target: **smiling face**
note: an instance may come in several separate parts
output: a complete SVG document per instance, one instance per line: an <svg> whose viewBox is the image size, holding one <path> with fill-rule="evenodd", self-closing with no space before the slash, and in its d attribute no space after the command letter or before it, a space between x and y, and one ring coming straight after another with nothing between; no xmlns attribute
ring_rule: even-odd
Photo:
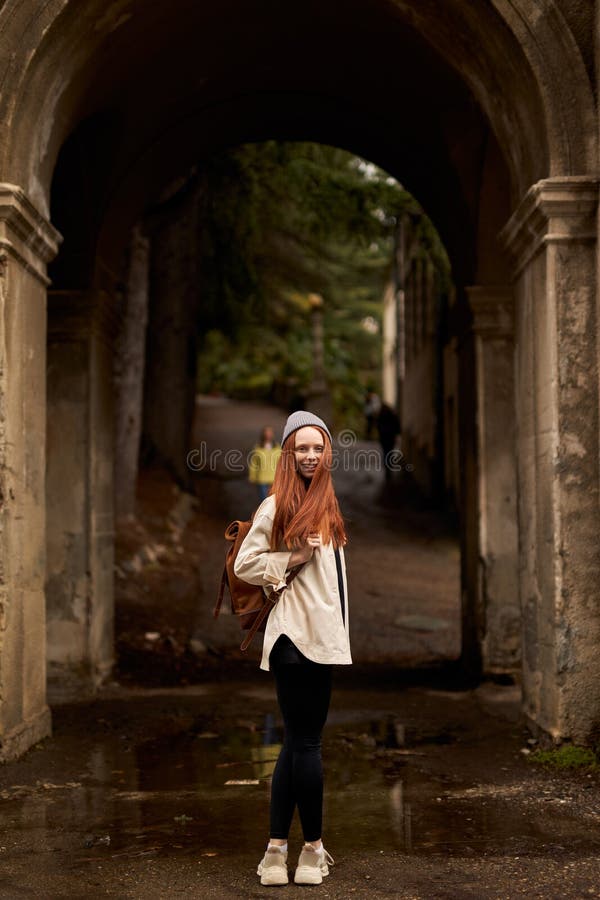
<svg viewBox="0 0 600 900"><path fill-rule="evenodd" d="M324 450L324 438L318 430L310 426L306 426L295 432L295 438L294 453L297 469L302 476L307 479L311 480L317 467L320 463Z"/></svg>

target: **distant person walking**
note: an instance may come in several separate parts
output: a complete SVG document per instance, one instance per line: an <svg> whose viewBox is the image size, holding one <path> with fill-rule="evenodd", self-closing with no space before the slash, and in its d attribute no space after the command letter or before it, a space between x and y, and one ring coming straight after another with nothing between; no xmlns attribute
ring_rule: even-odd
<svg viewBox="0 0 600 900"><path fill-rule="evenodd" d="M376 423L381 407L381 401L378 395L373 391L369 389L366 393L364 408L363 409L365 417L366 428L365 428L367 440L371 440Z"/></svg>
<svg viewBox="0 0 600 900"><path fill-rule="evenodd" d="M281 460L278 465L272 492L255 513L252 525L239 551L234 572L242 579L264 587L266 591L283 587L291 570L301 567L268 616L260 668L274 671L278 700L285 727L284 742L272 777L270 807L270 839L257 871L263 885L287 885L287 840L295 808L298 808L305 843L300 853L293 881L298 884L320 884L334 861L322 844L323 777L320 739L329 711L333 664L351 664L344 551L346 534L331 478L332 450L331 435L325 423L314 414L301 410L290 415L283 431Z"/></svg>
<svg viewBox="0 0 600 900"><path fill-rule="evenodd" d="M276 465L281 455L281 446L275 442L273 429L269 426L265 426L262 430L258 444L253 449L249 463L249 481L257 486L259 497L261 502L267 497L275 476Z"/></svg>
<svg viewBox="0 0 600 900"><path fill-rule="evenodd" d="M396 437L400 432L400 423L399 418L395 411L387 404L382 404L377 420L377 426L382 453L385 475L385 480L389 482L392 478L393 466L393 452L395 448Z"/></svg>

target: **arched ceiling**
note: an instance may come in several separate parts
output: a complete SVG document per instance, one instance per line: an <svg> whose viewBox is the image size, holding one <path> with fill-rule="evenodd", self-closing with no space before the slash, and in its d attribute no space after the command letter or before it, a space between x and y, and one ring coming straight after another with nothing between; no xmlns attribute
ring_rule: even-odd
<svg viewBox="0 0 600 900"><path fill-rule="evenodd" d="M548 109L525 50L491 2L455 0L346 0L343 6L327 0L259 0L251 4L223 0L218 4L184 0L165 2L86 0L50 0L39 13L41 29L38 44L30 37L24 77L9 114L10 134L0 145L9 179L22 185L42 211L49 212L50 186L60 148L78 126L83 129L77 177L87 182L88 202L111 219L111 235L154 199L165 183L219 145L274 137L313 139L353 149L391 171L419 198L451 245L454 231L463 243L477 234L480 188L489 148L498 146L508 209L531 183L552 172ZM566 149L574 166L585 164Z"/></svg>

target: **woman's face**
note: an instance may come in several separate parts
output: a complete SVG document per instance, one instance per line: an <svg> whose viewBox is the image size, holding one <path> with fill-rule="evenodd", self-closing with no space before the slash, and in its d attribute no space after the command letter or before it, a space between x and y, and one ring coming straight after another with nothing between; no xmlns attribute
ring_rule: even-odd
<svg viewBox="0 0 600 900"><path fill-rule="evenodd" d="M315 471L321 460L324 450L324 439L318 430L310 426L306 426L295 432L295 439L294 454L297 468L300 474L305 478L311 480Z"/></svg>

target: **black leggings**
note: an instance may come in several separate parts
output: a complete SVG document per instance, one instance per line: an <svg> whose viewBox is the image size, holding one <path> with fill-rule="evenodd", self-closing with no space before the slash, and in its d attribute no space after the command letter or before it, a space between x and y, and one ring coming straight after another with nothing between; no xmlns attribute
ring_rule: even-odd
<svg viewBox="0 0 600 900"><path fill-rule="evenodd" d="M276 764L272 779L270 813L270 834L272 838L287 840L295 806L297 805L305 842L321 839L322 827L323 777L321 754L321 734L327 718L331 694L332 666L313 663L281 664L272 667L275 676L278 700L285 726L284 742Z"/></svg>

